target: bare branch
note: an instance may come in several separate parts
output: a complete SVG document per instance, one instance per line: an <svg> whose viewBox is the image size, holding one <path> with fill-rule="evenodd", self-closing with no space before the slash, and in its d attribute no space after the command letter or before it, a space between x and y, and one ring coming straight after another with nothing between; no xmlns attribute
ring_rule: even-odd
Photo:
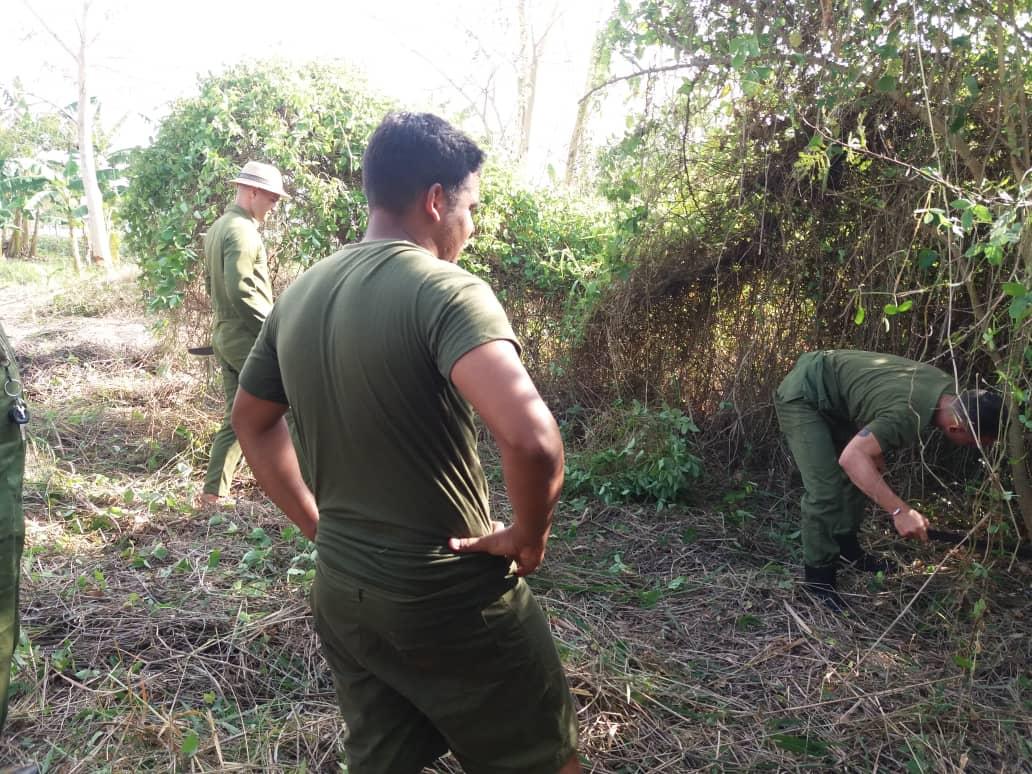
<svg viewBox="0 0 1032 774"><path fill-rule="evenodd" d="M28 0L23 0L23 4L30 13L34 16L41 26L73 59L77 59L77 54L68 46L36 11L30 4Z"/></svg>
<svg viewBox="0 0 1032 774"><path fill-rule="evenodd" d="M685 69L706 67L713 64L713 60L701 58L695 61L684 62L663 66L643 68L631 73L612 78L594 87L581 97L577 102L583 102L599 91L617 83L648 75Z"/></svg>

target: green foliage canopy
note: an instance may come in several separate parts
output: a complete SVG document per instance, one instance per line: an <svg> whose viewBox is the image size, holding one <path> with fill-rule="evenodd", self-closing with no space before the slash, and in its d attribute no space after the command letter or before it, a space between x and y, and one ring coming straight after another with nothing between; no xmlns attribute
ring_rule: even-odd
<svg viewBox="0 0 1032 774"><path fill-rule="evenodd" d="M1030 426L1032 386L1032 227L1032 60L1028 56L1031 3L967 0L947 6L927 0L866 0L844 5L814 0L721 1L709 0L643 0L620 3L608 34L630 62L654 62L636 73L647 103L632 132L606 155L607 191L632 216L633 248L644 265L628 288L648 300L650 318L643 321L641 304L629 303L635 318L601 321L609 331L622 322L627 350L662 369L640 382L669 399L668 385L701 373L693 403L711 400L714 387L750 404L764 399L799 350L825 346L857 346L957 364L964 384L979 375L1003 389L1013 410L1005 446L1027 528L1032 529L1032 497L1023 432ZM674 322L693 318L698 333Z"/></svg>
<svg viewBox="0 0 1032 774"><path fill-rule="evenodd" d="M372 94L358 75L338 65L312 63L300 67L271 61L237 66L224 73L200 79L198 96L180 100L161 124L153 145L135 152L130 163L130 182L120 208L128 249L139 258L143 282L152 309L175 309L198 276L201 235L223 211L233 196L229 181L249 158L277 165L293 198L282 202L266 225L264 235L271 260L295 262L304 266L359 238L364 227L365 201L361 189L360 161L367 138L391 106L388 101Z"/></svg>

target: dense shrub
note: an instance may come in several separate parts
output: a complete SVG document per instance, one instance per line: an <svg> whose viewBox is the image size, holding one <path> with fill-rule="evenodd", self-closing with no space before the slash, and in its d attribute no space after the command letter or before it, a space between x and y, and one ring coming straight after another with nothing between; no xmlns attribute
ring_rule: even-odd
<svg viewBox="0 0 1032 774"><path fill-rule="evenodd" d="M549 189L531 190L514 184L510 171L489 163L482 176L481 203L476 219L476 233L464 256L464 265L488 281L501 299L524 346L524 360L540 376L560 377L564 372L569 350L583 337L584 323L603 291L609 287L620 266L618 251L614 250L613 229L608 207L603 203Z"/></svg>
<svg viewBox="0 0 1032 774"><path fill-rule="evenodd" d="M120 209L128 250L138 258L150 307L174 310L196 285L202 233L223 211L234 194L229 181L248 159L273 163L284 173L285 185L294 198L282 202L266 224L265 241L273 266L288 262L304 266L357 239L364 228L365 204L361 190L360 159L368 137L390 106L386 100L373 95L359 77L340 66L325 64L291 65L267 62L237 66L222 74L200 79L198 96L180 100L162 122L153 145L135 152L129 167L130 183Z"/></svg>

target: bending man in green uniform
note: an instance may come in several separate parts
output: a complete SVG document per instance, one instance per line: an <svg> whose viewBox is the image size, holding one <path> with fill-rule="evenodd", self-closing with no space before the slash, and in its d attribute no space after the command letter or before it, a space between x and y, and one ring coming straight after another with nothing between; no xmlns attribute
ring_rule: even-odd
<svg viewBox="0 0 1032 774"><path fill-rule="evenodd" d="M14 354L1 324L0 327L0 436L0 733L7 718L11 661L19 636L19 592L20 564L24 541L24 521L22 509L22 486L25 458L25 445L22 419L27 419L26 409L21 401L21 381Z"/></svg>
<svg viewBox="0 0 1032 774"><path fill-rule="evenodd" d="M279 171L271 165L249 160L232 181L237 187L235 201L211 227L204 238L205 272L206 286L213 306L213 348L221 367L226 407L223 422L214 437L201 498L201 505L213 505L228 494L241 456L240 447L231 425L230 418L240 370L272 306L273 298L265 249L258 230L280 198L286 196Z"/></svg>
<svg viewBox="0 0 1032 774"><path fill-rule="evenodd" d="M843 605L835 590L837 565L840 556L863 571L891 570L891 565L865 554L857 537L867 497L892 516L900 536L927 541L928 520L891 490L882 475L885 469L883 453L915 443L924 429L935 426L954 444L968 446L992 444L998 433L1002 401L998 395L982 390L968 390L956 395L953 377L930 365L894 356L862 351L830 350L804 354L776 390L775 406L782 431L802 475L805 492L801 505L805 581L812 590L834 608Z"/></svg>
<svg viewBox="0 0 1032 774"><path fill-rule="evenodd" d="M558 427L519 359L519 344L490 286L455 264L472 231L483 153L468 137L434 115L402 113L387 116L371 138L363 159L363 182L370 210L365 238L311 267L278 299L242 371L232 422L254 474L269 496L318 548L317 572L311 596L315 625L334 678L347 733L348 769L356 774L415 774L450 749L468 774L571 774L578 771L576 712L545 616L522 578L540 565L563 478L563 449ZM481 416L499 448L514 521L507 527L491 520L487 483L477 455L474 410ZM283 418L289 404L294 415L301 450L311 467L312 491L305 487Z"/></svg>

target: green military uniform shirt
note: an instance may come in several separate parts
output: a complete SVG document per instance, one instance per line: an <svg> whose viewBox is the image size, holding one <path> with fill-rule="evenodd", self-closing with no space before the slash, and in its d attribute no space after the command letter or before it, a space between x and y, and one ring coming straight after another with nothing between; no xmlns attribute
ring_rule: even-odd
<svg viewBox="0 0 1032 774"><path fill-rule="evenodd" d="M259 398L289 404L295 419L302 453L307 461L320 514L317 541L320 563L359 583L402 598L448 604L448 599L470 605L476 598L491 599L513 581L507 560L481 553L455 554L447 548L447 538L484 535L492 531L487 484L478 458L473 411L450 382L451 368L460 357L483 343L504 338L518 345L508 320L489 286L463 269L404 241L377 241L349 246L312 267L287 289L271 313L241 373L240 386Z"/></svg>
<svg viewBox="0 0 1032 774"><path fill-rule="evenodd" d="M217 355L240 369L272 306L273 297L265 249L258 228L258 222L241 206L234 204L211 226L204 239L204 250L206 262L206 286L213 306L213 347Z"/></svg>
<svg viewBox="0 0 1032 774"><path fill-rule="evenodd" d="M875 435L883 451L899 449L917 441L922 430L928 427L942 394L955 394L954 379L936 367L896 356L856 350L827 350L804 354L777 390L778 398L783 401L803 397L831 422L851 425L855 431L866 427Z"/></svg>

